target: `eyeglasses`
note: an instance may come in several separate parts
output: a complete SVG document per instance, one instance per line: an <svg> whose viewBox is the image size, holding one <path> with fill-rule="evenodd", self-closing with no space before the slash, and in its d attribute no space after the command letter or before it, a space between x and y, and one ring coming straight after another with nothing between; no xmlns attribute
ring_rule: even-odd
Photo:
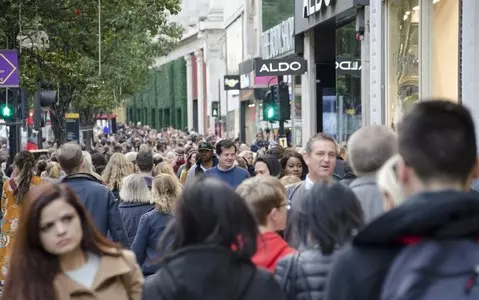
<svg viewBox="0 0 479 300"><path fill-rule="evenodd" d="M290 204L286 202L287 203L282 203L282 204L277 207L279 208L286 207L287 211L288 210L291 208Z"/></svg>
<svg viewBox="0 0 479 300"><path fill-rule="evenodd" d="M394 174L395 179L397 180L399 179L398 175L397 164L393 164L392 166L392 170Z"/></svg>

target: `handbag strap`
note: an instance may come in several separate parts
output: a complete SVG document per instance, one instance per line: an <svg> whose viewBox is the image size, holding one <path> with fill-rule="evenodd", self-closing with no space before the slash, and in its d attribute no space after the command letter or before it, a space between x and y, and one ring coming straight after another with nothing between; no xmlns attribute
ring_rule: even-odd
<svg viewBox="0 0 479 300"><path fill-rule="evenodd" d="M280 283L281 290L284 292L288 292L289 296L288 298L292 299L296 299L296 286L297 272L296 268L297 262L299 258L299 252L295 252L292 257L288 260L285 273ZM286 290L286 286L289 278L291 282L291 290L289 291Z"/></svg>

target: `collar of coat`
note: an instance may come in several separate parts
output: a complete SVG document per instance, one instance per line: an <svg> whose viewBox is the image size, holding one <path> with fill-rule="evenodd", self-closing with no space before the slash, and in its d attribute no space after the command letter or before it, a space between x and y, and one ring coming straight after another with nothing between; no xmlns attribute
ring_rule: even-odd
<svg viewBox="0 0 479 300"><path fill-rule="evenodd" d="M116 277L120 277L130 272L134 266L133 265L136 261L134 254L128 251L121 251L121 253L114 253L111 255L105 254L100 256L99 268L96 274L91 288L88 288L71 279L69 276L62 272L57 275L54 281L54 285L57 291L60 291L61 295L60 299L69 299L71 295L84 293L89 294L95 293L105 283L109 280Z"/></svg>

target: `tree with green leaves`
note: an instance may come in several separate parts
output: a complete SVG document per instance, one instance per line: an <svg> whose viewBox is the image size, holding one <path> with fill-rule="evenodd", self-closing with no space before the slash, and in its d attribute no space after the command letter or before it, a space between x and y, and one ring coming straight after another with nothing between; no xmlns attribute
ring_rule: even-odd
<svg viewBox="0 0 479 300"><path fill-rule="evenodd" d="M162 56L172 49L183 33L181 27L168 21L168 16L179 12L180 6L179 0L101 0L100 38L98 33L99 19L97 1L69 0L3 0L0 15L0 47L20 50L20 70L23 86L33 92L39 80L48 79L59 92L59 101L51 108L52 124L56 140L61 142L65 113L70 109L80 112L82 125L92 127L95 121L94 116L96 112L110 110L118 105L124 97L140 90L147 81L149 69L153 64L156 57ZM38 39L39 32L45 32L48 36L48 40L40 41L40 46L20 48L21 45ZM101 58L99 54L99 43L101 47Z"/></svg>

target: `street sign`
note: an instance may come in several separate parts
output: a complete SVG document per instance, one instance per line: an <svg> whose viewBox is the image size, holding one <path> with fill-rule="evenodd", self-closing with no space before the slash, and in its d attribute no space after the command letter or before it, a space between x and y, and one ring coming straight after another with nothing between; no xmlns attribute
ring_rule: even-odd
<svg viewBox="0 0 479 300"><path fill-rule="evenodd" d="M255 66L255 72L256 76L270 76L293 75L300 75L304 74L307 70L306 60L304 58L294 55L283 58L275 59L268 59L256 58L254 62Z"/></svg>
<svg viewBox="0 0 479 300"><path fill-rule="evenodd" d="M65 120L66 126L65 124L66 137L68 142L73 142L80 143L80 126L79 113L67 113L65 116Z"/></svg>
<svg viewBox="0 0 479 300"><path fill-rule="evenodd" d="M18 56L16 50L0 50L0 88L11 87L19 87L20 82L19 71Z"/></svg>

